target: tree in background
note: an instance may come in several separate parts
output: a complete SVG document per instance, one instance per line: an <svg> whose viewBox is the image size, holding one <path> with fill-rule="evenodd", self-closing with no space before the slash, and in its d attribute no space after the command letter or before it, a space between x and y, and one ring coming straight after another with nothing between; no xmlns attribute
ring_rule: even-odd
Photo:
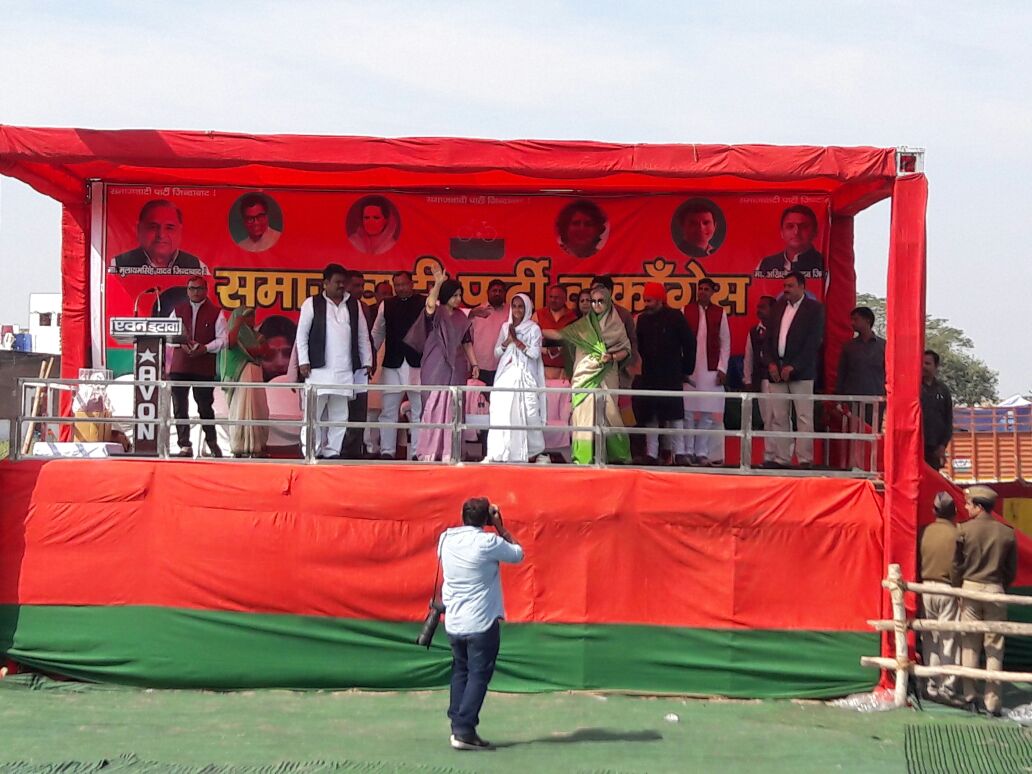
<svg viewBox="0 0 1032 774"><path fill-rule="evenodd" d="M939 378L949 387L956 404L973 405L998 402L999 398L998 391L998 373L972 354L973 342L963 331L948 324L948 320L926 316L925 333L925 348L935 350L941 357ZM875 333L880 336L885 337L885 299L866 294L857 294L857 306L869 306L876 315Z"/></svg>

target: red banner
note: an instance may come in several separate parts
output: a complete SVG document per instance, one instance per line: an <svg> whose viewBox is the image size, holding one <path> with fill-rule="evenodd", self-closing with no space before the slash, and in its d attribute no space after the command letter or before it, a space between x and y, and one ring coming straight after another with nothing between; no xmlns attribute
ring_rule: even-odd
<svg viewBox="0 0 1032 774"><path fill-rule="evenodd" d="M337 467L224 463L214 475L200 463L96 461L86 466L74 460L0 466L0 605L142 605L403 621L422 615L434 580L436 539L444 528L458 524L461 502L473 492L493 498L526 551L526 562L502 569L509 621L531 623L633 624L708 628L869 631L866 620L877 615L883 573L882 498L871 481L826 478L743 477L555 466L546 472L518 467Z"/></svg>
<svg viewBox="0 0 1032 774"><path fill-rule="evenodd" d="M637 312L643 305L644 284L659 281L667 287L669 304L678 309L693 300L697 281L708 276L720 284L714 299L728 310L732 334L732 353L741 355L759 296L780 294L787 254L802 253L793 265L808 276L807 291L823 301L830 278L825 260L829 239L829 197L822 195L647 195L580 198L558 193L532 196L467 193L363 193L125 185L106 185L104 192L104 316L166 314L185 297L185 280L198 273L211 277L210 296L227 309L253 305L266 338L293 342L293 322L304 299L321 291L321 269L331 261L366 273L365 302L373 303L375 286L402 268L413 272L417 290L427 290L435 263L460 280L467 305L485 302L488 282L497 276L508 283L510 296L524 291L542 306L548 284L559 283L567 289L572 303L595 274L613 275L616 301ZM108 339L108 365L121 374L129 370L128 351ZM266 369L267 378L277 375L278 364Z"/></svg>

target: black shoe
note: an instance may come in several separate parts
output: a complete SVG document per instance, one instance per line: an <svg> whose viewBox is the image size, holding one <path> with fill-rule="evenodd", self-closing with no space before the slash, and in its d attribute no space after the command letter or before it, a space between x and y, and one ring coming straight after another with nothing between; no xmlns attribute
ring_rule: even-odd
<svg viewBox="0 0 1032 774"><path fill-rule="evenodd" d="M192 446L186 445L188 446L181 446L178 452L175 456L182 458L193 458L193 450Z"/></svg>
<svg viewBox="0 0 1032 774"><path fill-rule="evenodd" d="M223 453L219 446L217 442L213 441L206 441L206 446L210 453L213 458L223 458Z"/></svg>
<svg viewBox="0 0 1032 774"><path fill-rule="evenodd" d="M393 455L384 453L379 455L379 459L383 461L395 461L395 456Z"/></svg>
<svg viewBox="0 0 1032 774"><path fill-rule="evenodd" d="M467 735L451 735L450 742L452 748L458 750L471 750L475 751L491 749L492 745L488 742L482 739L475 733Z"/></svg>

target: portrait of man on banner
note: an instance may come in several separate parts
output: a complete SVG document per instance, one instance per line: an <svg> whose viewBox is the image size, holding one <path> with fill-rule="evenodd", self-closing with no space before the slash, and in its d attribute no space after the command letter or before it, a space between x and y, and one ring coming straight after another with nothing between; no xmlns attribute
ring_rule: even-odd
<svg viewBox="0 0 1032 774"><path fill-rule="evenodd" d="M578 200L567 205L560 211L556 223L556 230L559 243L564 252L579 259L594 256L605 244L609 236L609 219L597 204L588 200Z"/></svg>
<svg viewBox="0 0 1032 774"><path fill-rule="evenodd" d="M682 253L693 258L704 258L716 252L723 243L727 232L727 221L722 211L710 198L696 197L683 202L676 210L671 222L671 235L675 244Z"/></svg>
<svg viewBox="0 0 1032 774"><path fill-rule="evenodd" d="M393 203L384 196L374 195L361 198L350 208L346 220L346 229L349 241L360 253L367 255L379 255L385 253L394 247L400 235L401 225L399 213Z"/></svg>
<svg viewBox="0 0 1032 774"><path fill-rule="evenodd" d="M231 208L229 214L229 232L235 243L241 248L249 252L263 252L273 247L282 236L283 224L282 211L274 199L266 194L257 192L249 192L237 199Z"/></svg>
<svg viewBox="0 0 1032 774"><path fill-rule="evenodd" d="M199 258L180 249L184 226L182 210L168 199L154 199L145 203L140 211L136 227L138 246L130 251L119 254L113 259L111 272L121 274L190 274L192 270L205 270L204 265Z"/></svg>
<svg viewBox="0 0 1032 774"><path fill-rule="evenodd" d="M818 231L818 219L812 208L802 204L797 204L786 208L781 212L779 230L784 246L783 250L762 259L754 272L754 277L765 279L782 279L792 272L798 271L808 279L821 279L824 275L824 257L814 246Z"/></svg>

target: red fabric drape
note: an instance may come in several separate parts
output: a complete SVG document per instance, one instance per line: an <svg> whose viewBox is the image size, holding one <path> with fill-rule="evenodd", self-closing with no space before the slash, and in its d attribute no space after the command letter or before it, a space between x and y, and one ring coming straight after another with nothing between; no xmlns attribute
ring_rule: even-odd
<svg viewBox="0 0 1032 774"><path fill-rule="evenodd" d="M148 130L102 130L0 126L0 173L16 177L60 201L77 201L86 179L178 185L233 185L281 187L425 187L462 186L469 189L534 190L543 187L573 187L585 190L683 190L690 179L690 189L729 190L785 189L834 192L835 211L852 215L861 199L865 206L887 195L895 169L895 152L892 148L682 144L659 145L530 140L499 141L464 138L376 138Z"/></svg>
<svg viewBox="0 0 1032 774"><path fill-rule="evenodd" d="M62 365L61 378L77 378L79 368L88 367L91 361L90 336L89 238L89 206L85 202L78 205L64 205L62 209L62 234L61 257L62 285L62 312L61 331Z"/></svg>
<svg viewBox="0 0 1032 774"><path fill-rule="evenodd" d="M854 218L850 216L833 216L831 223L828 263L828 268L831 278L825 298L827 309L850 309L855 305L856 293L856 280L854 244ZM831 391L835 389L838 362L842 347L853 335L848 316L828 314L826 318L824 366L826 390Z"/></svg>
<svg viewBox="0 0 1032 774"><path fill-rule="evenodd" d="M78 378L79 368L88 367L91 362L91 353L89 265L89 206L85 203L77 205L63 205L62 210L62 234L61 257L62 276L61 365L60 378ZM71 413L71 393L61 392L60 409L62 416ZM59 432L62 442L71 440L73 433L72 425L62 425Z"/></svg>
<svg viewBox="0 0 1032 774"><path fill-rule="evenodd" d="M886 350L887 408L885 451L886 510L884 524L885 563L900 563L905 578L914 579L916 569L916 536L923 461L923 449L920 398L921 364L924 341L926 264L926 230L927 180L924 175L913 175L897 179L893 190L887 289L887 328L890 332ZM887 592L883 597L883 615L891 618L891 607ZM908 595L908 608L914 608L913 595ZM883 649L889 647L888 638L884 638Z"/></svg>
<svg viewBox="0 0 1032 774"><path fill-rule="evenodd" d="M415 466L338 468L306 465L101 460L0 463L0 545L0 604L147 605L404 621L422 613L434 577L436 539L443 529L458 523L462 500L477 493L497 501L526 551L526 563L504 569L507 612L514 623L615 623L731 629L870 631L865 621L878 613L882 555L882 499L872 482L829 478L737 477L558 466L548 471L492 466L437 468ZM809 604L799 604L800 582L806 582Z"/></svg>

